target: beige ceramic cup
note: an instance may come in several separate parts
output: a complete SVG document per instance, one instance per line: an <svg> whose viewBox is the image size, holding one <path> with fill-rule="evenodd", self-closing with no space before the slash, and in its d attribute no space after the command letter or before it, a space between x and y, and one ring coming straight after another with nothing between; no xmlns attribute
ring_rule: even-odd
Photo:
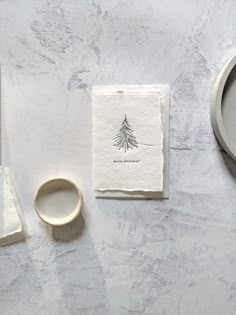
<svg viewBox="0 0 236 315"><path fill-rule="evenodd" d="M81 210L83 202L83 199L81 191L78 188L72 181L62 178L56 178L47 181L40 186L36 193L34 201L35 210L40 218L42 220L46 223L55 226L59 226L64 225L74 220L79 214Z"/></svg>

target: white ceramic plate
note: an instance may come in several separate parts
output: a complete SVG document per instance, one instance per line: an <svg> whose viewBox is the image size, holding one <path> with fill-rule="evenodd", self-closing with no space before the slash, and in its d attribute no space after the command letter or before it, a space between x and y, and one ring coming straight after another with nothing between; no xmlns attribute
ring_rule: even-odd
<svg viewBox="0 0 236 315"><path fill-rule="evenodd" d="M61 178L57 178L48 181L41 185L36 194L34 203L36 211L40 218L45 222L51 225L57 226L66 224L70 222L76 218L79 214L81 210L83 201L82 200L82 193L74 183L66 179Z"/></svg>
<svg viewBox="0 0 236 315"><path fill-rule="evenodd" d="M212 125L216 136L218 140L224 149L232 158L236 160L236 56L235 56L229 60L223 68L218 77L215 83L213 94L212 106L211 111L211 115Z"/></svg>

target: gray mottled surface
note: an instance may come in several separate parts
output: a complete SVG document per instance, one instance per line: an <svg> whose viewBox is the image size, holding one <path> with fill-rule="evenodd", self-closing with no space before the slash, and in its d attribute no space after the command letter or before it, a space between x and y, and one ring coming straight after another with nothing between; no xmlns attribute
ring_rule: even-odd
<svg viewBox="0 0 236 315"><path fill-rule="evenodd" d="M236 52L236 2L232 0L128 0L80 0L24 0L0 0L0 60L3 67L4 145L3 161L11 167L17 191L25 213L31 236L24 242L0 249L0 313L4 315L40 314L87 315L235 315L236 311L236 166L218 146L211 129L209 113L212 85L223 64ZM129 201L95 200L92 189L91 86L95 84L150 84L166 83L171 85L170 164L170 199L165 201ZM33 195L40 182L48 177L59 175L67 176L79 182L83 191L85 204L82 217L68 227L51 229L39 221L33 209Z"/></svg>

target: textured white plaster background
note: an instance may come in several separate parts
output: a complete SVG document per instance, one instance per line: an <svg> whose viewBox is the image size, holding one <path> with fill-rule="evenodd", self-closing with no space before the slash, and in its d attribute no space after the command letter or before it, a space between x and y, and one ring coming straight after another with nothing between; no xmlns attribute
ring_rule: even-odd
<svg viewBox="0 0 236 315"><path fill-rule="evenodd" d="M4 68L3 78L4 162L11 167L16 187L32 235L24 242L0 249L0 313L4 315L43 314L82 315L86 314L107 315L236 315L236 165L218 146L211 129L209 114L210 100L213 82L224 63L236 52L236 2L232 0L108 0L47 0L0 0L0 61ZM150 84L166 83L171 85L170 162L170 199L165 201L133 201L95 200L92 189L91 86L95 84ZM62 229L56 228L52 230L39 221L33 209L33 195L38 185L49 176L67 176L79 182L84 194L83 218Z"/></svg>

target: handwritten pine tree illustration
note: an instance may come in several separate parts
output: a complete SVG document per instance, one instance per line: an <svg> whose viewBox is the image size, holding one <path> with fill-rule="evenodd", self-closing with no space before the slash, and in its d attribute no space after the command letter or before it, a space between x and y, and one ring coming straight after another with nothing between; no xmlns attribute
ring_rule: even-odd
<svg viewBox="0 0 236 315"><path fill-rule="evenodd" d="M119 131L119 132L113 140L115 141L114 146L116 146L119 150L122 149L123 149L125 153L130 149L133 150L135 147L138 148L138 144L137 143L136 138L133 133L134 133L129 124L127 118L125 114L125 118Z"/></svg>

